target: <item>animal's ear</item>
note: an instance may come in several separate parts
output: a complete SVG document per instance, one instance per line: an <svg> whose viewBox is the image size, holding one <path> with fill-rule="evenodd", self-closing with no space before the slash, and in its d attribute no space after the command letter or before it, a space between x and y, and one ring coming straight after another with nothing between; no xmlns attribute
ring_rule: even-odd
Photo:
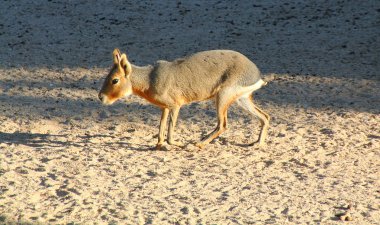
<svg viewBox="0 0 380 225"><path fill-rule="evenodd" d="M120 61L120 65L123 69L125 73L126 78L127 77L131 74L132 70L131 64L129 62L127 58L126 54L122 54L121 57Z"/></svg>
<svg viewBox="0 0 380 225"><path fill-rule="evenodd" d="M115 65L119 64L119 63L121 59L121 53L119 49L117 48L115 48L113 52L113 58L114 64L117 64Z"/></svg>

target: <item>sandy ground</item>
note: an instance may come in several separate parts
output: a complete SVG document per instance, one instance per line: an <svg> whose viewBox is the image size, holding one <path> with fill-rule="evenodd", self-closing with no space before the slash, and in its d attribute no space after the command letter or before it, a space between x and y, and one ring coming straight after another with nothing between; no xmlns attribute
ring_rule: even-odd
<svg viewBox="0 0 380 225"><path fill-rule="evenodd" d="M379 17L380 5L379 1L241 1L237 2L223 1L112 1L54 1L2 1L0 12L0 223L9 224L226 224L343 224L336 215L347 211L354 220L346 224L380 224L380 76L379 72L380 26ZM274 74L279 78L257 92L254 100L272 117L267 146L261 149L246 146L258 138L259 123L235 105L229 110L229 130L201 151L193 144L216 126L213 102L195 103L181 109L176 139L189 144L183 148L168 146L161 151L151 150L156 142L160 113L159 109L136 97L123 100L110 107L103 107L97 99L97 92L111 64L111 52L116 46L127 52L131 60L140 66L161 59L171 59L204 49L232 49L242 52L254 61L265 74Z"/></svg>

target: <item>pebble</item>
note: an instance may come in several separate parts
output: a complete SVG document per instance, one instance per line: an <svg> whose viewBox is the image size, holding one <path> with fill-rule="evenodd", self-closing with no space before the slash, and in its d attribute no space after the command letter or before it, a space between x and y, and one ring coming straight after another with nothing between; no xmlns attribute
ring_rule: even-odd
<svg viewBox="0 0 380 225"><path fill-rule="evenodd" d="M99 116L101 119L105 119L110 117L110 113L107 111L103 111L105 110L101 111L99 114Z"/></svg>

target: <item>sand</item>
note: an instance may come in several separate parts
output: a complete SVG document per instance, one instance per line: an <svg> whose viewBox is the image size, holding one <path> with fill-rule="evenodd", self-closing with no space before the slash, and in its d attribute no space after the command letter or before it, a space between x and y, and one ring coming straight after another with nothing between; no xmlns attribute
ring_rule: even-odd
<svg viewBox="0 0 380 225"><path fill-rule="evenodd" d="M315 2L295 1L244 1L238 3L227 1L143 1L137 2L49 1L3 1L0 10L0 224L51 224L342 224L339 217L343 213L349 213L353 221L346 224L380 224L380 133L379 14L380 4L375 1L319 1ZM111 52L116 47L127 53L132 62L142 66L162 58L169 60L205 49L232 49L242 52L256 63L266 77L272 73L278 78L255 93L254 99L272 118L266 147L262 148L247 146L258 138L260 122L234 105L229 110L229 129L201 151L193 144L216 126L214 103L210 101L191 104L181 109L176 138L187 145L183 148L166 146L160 152L151 148L156 145L160 112L158 108L135 96L120 101L109 107L102 106L97 98L97 93L112 63Z"/></svg>

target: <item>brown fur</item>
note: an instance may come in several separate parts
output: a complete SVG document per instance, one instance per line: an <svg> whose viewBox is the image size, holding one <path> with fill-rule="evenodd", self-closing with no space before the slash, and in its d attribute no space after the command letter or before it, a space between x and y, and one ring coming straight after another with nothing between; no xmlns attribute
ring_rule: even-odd
<svg viewBox="0 0 380 225"><path fill-rule="evenodd" d="M201 101L212 98L216 99L218 115L218 127L199 143L197 145L202 147L221 134L227 127L227 111L230 105L238 99L243 98L244 105L248 110L259 118L263 124L259 142L263 144L266 136L269 120L269 116L257 107L252 108L245 98L266 83L260 78L260 73L255 64L243 55L237 52L228 50L217 50L200 52L193 55L170 62L161 60L153 66L138 67L130 64L126 55L115 49L113 52L113 59L114 63L111 71L107 77L99 94L100 100L105 104L111 104L118 99L133 93L162 108L163 112L160 125L159 138L157 146L159 148L163 144L167 118L170 114L168 141L171 144L181 145L174 141L172 136L177 118L178 112L181 106L195 101Z"/></svg>

